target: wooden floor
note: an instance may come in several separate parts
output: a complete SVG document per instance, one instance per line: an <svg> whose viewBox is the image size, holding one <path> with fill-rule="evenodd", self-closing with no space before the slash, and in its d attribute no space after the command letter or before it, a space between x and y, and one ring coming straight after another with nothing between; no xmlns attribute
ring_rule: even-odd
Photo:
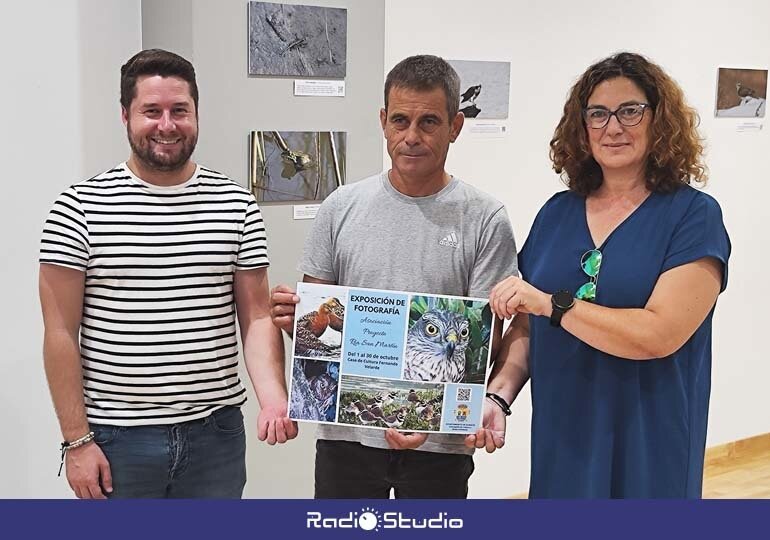
<svg viewBox="0 0 770 540"><path fill-rule="evenodd" d="M712 499L770 499L770 433L706 449L704 469L703 498ZM526 493L515 495L510 498L527 498Z"/></svg>
<svg viewBox="0 0 770 540"><path fill-rule="evenodd" d="M707 449L704 470L703 497L717 499L770 498L770 433Z"/></svg>

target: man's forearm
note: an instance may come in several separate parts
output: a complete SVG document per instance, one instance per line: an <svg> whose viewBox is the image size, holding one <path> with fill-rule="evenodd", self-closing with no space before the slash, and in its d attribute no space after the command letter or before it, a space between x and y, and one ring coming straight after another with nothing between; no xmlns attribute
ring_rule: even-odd
<svg viewBox="0 0 770 540"><path fill-rule="evenodd" d="M77 338L65 331L46 331L44 338L44 366L55 410L57 415L64 440L71 441L83 436L89 431L84 402L81 358Z"/></svg>
<svg viewBox="0 0 770 540"><path fill-rule="evenodd" d="M267 316L253 321L243 339L244 356L247 369L260 405L263 408L270 406L285 406L287 402L287 393L285 375L284 352L283 339L280 330L273 325L271 319Z"/></svg>
<svg viewBox="0 0 770 540"><path fill-rule="evenodd" d="M529 328L526 314L518 314L511 324L502 340L488 384L488 391L500 395L510 404L514 401L523 387L529 379Z"/></svg>

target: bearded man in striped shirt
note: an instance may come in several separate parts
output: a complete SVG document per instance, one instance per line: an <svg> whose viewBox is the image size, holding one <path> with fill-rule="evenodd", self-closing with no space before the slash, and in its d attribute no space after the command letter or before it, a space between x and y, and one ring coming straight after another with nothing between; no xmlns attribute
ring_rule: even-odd
<svg viewBox="0 0 770 540"><path fill-rule="evenodd" d="M237 314L246 366L259 401L258 438L272 444L296 437L296 425L288 419L282 338L270 319L265 228L257 203L249 192L224 175L190 160L198 136L198 92L193 65L176 54L155 49L137 53L121 69L121 110L131 149L130 159L93 178L69 187L56 201L44 226L40 258L40 294L45 327L44 348L45 369L64 441L67 480L78 498L147 497L157 498L240 497L245 483L245 433L240 407L246 400L238 369Z"/></svg>

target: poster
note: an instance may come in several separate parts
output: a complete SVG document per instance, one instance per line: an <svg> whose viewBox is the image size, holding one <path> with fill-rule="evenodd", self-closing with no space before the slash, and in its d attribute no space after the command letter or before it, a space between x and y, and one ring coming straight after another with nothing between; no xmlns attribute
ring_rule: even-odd
<svg viewBox="0 0 770 540"><path fill-rule="evenodd" d="M296 420L384 429L393 428L408 431L465 434L473 433L481 426L493 320L487 299L480 299L299 283L296 290L300 300L296 310L289 395L289 417Z"/></svg>

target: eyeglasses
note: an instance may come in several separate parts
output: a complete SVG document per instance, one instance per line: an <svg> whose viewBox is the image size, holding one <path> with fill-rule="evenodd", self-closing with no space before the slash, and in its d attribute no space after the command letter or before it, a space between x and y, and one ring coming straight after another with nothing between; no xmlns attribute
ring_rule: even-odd
<svg viewBox="0 0 770 540"><path fill-rule="evenodd" d="M615 116L621 125L629 127L636 126L641 122L645 112L651 105L643 102L624 105L613 111L608 110L607 108L598 106L585 108L583 113L586 124L589 128L596 129L604 128L608 123L611 117Z"/></svg>
<svg viewBox="0 0 770 540"><path fill-rule="evenodd" d="M598 276L602 260L602 253L595 248L584 253L581 259L581 267L586 275L591 279L579 288L574 296L578 299L589 301L594 301L596 297L596 291Z"/></svg>

